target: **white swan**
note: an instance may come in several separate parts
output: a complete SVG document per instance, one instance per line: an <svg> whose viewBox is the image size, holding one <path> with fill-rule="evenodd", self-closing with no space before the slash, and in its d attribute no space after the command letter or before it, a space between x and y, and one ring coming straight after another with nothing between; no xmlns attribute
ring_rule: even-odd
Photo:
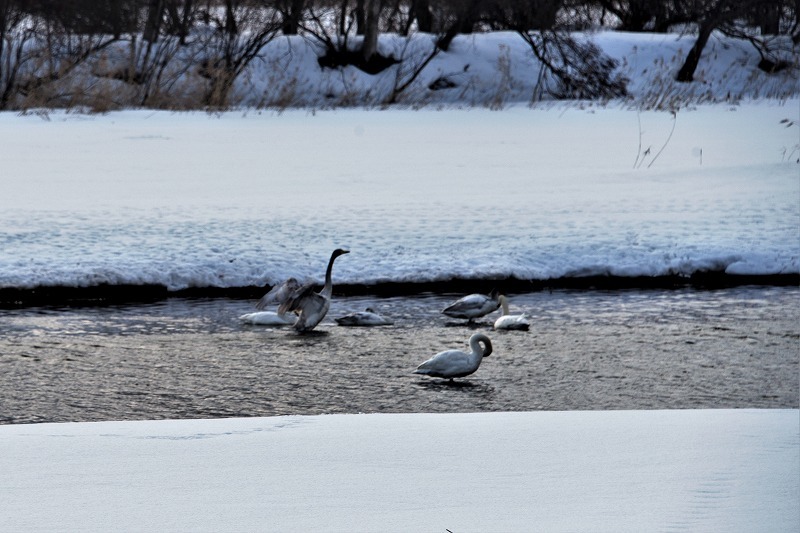
<svg viewBox="0 0 800 533"><path fill-rule="evenodd" d="M496 310L500 307L499 293L495 288L489 295L475 294L471 294L460 299L444 309L441 313L454 318L466 318L470 323L475 319L486 315Z"/></svg>
<svg viewBox="0 0 800 533"><path fill-rule="evenodd" d="M314 284L312 283L300 286L296 279L292 278L268 292L258 303L256 307L260 309L273 301L279 301L278 315L282 315L295 312L298 316L292 327L299 332L309 332L320 323L329 310L332 293L332 269L335 259L341 255L349 253L349 250L337 249L331 255L326 271L324 288L318 293L314 292Z"/></svg>
<svg viewBox="0 0 800 533"><path fill-rule="evenodd" d="M463 377L474 373L479 367L483 358L488 356L492 353L493 349L490 339L485 334L475 333L470 337L469 342L471 352L467 353L459 350L449 350L441 352L419 365L413 373L443 378L452 380L457 377Z"/></svg>
<svg viewBox="0 0 800 533"><path fill-rule="evenodd" d="M368 307L365 311L351 313L347 315L335 319L338 325L343 326L374 326L391 325L394 323L376 312L372 308Z"/></svg>
<svg viewBox="0 0 800 533"><path fill-rule="evenodd" d="M286 326L293 325L297 319L297 316L293 314L289 314L281 315L272 311L259 311L261 312L248 313L240 316L239 319L246 324L281 327Z"/></svg>
<svg viewBox="0 0 800 533"><path fill-rule="evenodd" d="M502 315L494 322L494 330L520 330L527 331L530 326L525 313L514 315L510 315L508 300L505 296L501 295L499 298L502 308Z"/></svg>

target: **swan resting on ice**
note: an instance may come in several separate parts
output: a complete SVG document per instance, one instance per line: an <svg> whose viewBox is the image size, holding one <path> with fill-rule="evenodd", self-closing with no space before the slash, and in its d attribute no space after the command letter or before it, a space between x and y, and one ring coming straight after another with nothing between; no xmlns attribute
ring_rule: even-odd
<svg viewBox="0 0 800 533"><path fill-rule="evenodd" d="M513 315L510 314L508 300L505 296L501 295L499 298L502 308L502 315L494 322L494 330L518 330L527 331L530 326L525 313Z"/></svg>
<svg viewBox="0 0 800 533"><path fill-rule="evenodd" d="M332 253L328 263L325 276L325 283L320 293L314 292L314 283L300 286L295 278L291 278L279 286L275 287L264 296L256 306L259 310L273 302L279 302L278 315L284 315L288 313L296 314L297 318L292 327L299 332L306 332L310 331L319 324L328 312L332 295L332 269L335 259L341 255L349 253L349 250L337 249Z"/></svg>
<svg viewBox="0 0 800 533"><path fill-rule="evenodd" d="M343 326L374 326L391 325L394 323L376 312L372 308L368 307L365 311L351 313L347 315L335 319L338 325Z"/></svg>
<svg viewBox="0 0 800 533"><path fill-rule="evenodd" d="M470 323L476 318L482 317L496 310L500 307L499 293L495 288L489 295L477 294L471 294L463 297L444 309L441 313L454 318L466 318Z"/></svg>
<svg viewBox="0 0 800 533"><path fill-rule="evenodd" d="M270 326L280 327L293 325L297 319L297 316L293 314L287 314L281 315L272 311L259 311L261 312L248 313L240 316L239 319L246 324Z"/></svg>
<svg viewBox="0 0 800 533"><path fill-rule="evenodd" d="M441 352L419 365L413 373L448 379L467 376L475 372L479 367L483 358L488 356L492 353L493 349L490 339L485 334L475 333L469 338L470 353L458 350L449 350Z"/></svg>

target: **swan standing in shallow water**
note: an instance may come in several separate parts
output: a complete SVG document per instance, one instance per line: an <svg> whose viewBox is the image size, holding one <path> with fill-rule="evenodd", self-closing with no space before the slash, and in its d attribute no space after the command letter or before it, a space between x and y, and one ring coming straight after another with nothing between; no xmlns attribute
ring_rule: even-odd
<svg viewBox="0 0 800 533"><path fill-rule="evenodd" d="M332 269L335 259L341 255L349 253L350 250L336 249L330 257L326 271L324 288L318 293L314 292L314 284L312 283L300 286L296 279L292 278L268 292L258 303L256 307L261 309L273 301L280 302L277 315L284 315L288 313L294 313L298 315L292 327L299 332L308 332L321 322L329 310L332 293Z"/></svg>
<svg viewBox="0 0 800 533"><path fill-rule="evenodd" d="M443 310L442 313L453 318L466 318L470 324L474 319L484 316L496 310L500 307L499 293L495 288L489 295L475 294L471 294L460 299Z"/></svg>
<svg viewBox="0 0 800 533"><path fill-rule="evenodd" d="M502 315L494 322L494 330L520 330L527 331L530 326L525 313L514 315L510 315L508 300L505 296L501 295L499 298L502 308Z"/></svg>
<svg viewBox="0 0 800 533"><path fill-rule="evenodd" d="M374 326L391 325L394 323L374 311L373 309L368 307L365 311L351 313L342 317L334 319L339 326Z"/></svg>
<svg viewBox="0 0 800 533"><path fill-rule="evenodd" d="M419 365L413 373L448 379L467 376L475 372L479 367L483 358L488 356L492 353L493 349L490 339L485 334L475 333L470 337L469 342L471 352L467 353L459 350L449 350L441 352Z"/></svg>

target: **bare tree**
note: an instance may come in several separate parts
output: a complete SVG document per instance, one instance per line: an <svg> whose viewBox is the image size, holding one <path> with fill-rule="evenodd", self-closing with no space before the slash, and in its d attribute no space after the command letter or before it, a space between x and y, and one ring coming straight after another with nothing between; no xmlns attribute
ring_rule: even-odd
<svg viewBox="0 0 800 533"><path fill-rule="evenodd" d="M212 29L204 44L207 56L201 67L201 72L210 81L205 100L206 105L217 108L226 106L232 88L236 79L259 55L262 48L280 34L283 22L278 11L267 8L264 2L257 0L225 0L225 9L221 18L215 15L211 15Z"/></svg>
<svg viewBox="0 0 800 533"><path fill-rule="evenodd" d="M300 29L304 11L306 7L306 0L276 0L274 7L280 14L282 18L282 33L285 35L297 35Z"/></svg>
<svg viewBox="0 0 800 533"><path fill-rule="evenodd" d="M34 5L20 1L0 0L0 19L2 36L0 50L0 108L5 109L12 105L24 105L47 106L64 98L70 99L73 95L59 93L58 89L50 90L98 53L117 41L113 28L107 27L101 31L95 20L79 22L73 15L57 9L50 11L51 4L42 0Z"/></svg>
<svg viewBox="0 0 800 533"><path fill-rule="evenodd" d="M309 5L308 17L303 26L304 35L324 48L324 53L319 61L321 66L327 68L338 68L351 65L374 75L399 62L396 58L382 56L378 51L382 5L381 0L366 0L364 21L362 25L363 35L362 39L352 39L357 33L357 9L350 10L351 5L346 0L334 5L322 3L315 5ZM329 24L331 20L339 21L337 25Z"/></svg>
<svg viewBox="0 0 800 533"><path fill-rule="evenodd" d="M691 0L598 0L598 4L606 11L614 15L619 21L618 29L623 31L642 32L648 31L655 32L666 32L670 25L692 21L691 15L698 3Z"/></svg>
<svg viewBox="0 0 800 533"><path fill-rule="evenodd" d="M30 25L23 25L26 15L22 9L18 0L0 0L0 110L7 109L16 92L18 79L20 71L24 64L30 57L27 44L34 38L35 34Z"/></svg>

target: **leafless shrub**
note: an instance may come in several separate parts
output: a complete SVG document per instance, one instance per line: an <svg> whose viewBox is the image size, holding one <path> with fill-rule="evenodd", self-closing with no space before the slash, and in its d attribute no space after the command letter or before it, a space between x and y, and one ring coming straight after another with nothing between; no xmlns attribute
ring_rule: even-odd
<svg viewBox="0 0 800 533"><path fill-rule="evenodd" d="M543 91L558 99L608 99L626 96L627 79L618 74L613 74L617 66L617 61L605 55L593 42L580 42L569 33L558 31L547 30L543 31L517 31L530 47L533 53L543 66L539 79Z"/></svg>
<svg viewBox="0 0 800 533"><path fill-rule="evenodd" d="M282 26L282 22L277 11L258 6L234 2L227 0L223 16L210 15L210 27L207 31L197 36L198 44L202 46L205 56L198 68L198 73L209 81L203 102L209 108L226 108L230 94L236 79L259 54L264 46L278 36Z"/></svg>

